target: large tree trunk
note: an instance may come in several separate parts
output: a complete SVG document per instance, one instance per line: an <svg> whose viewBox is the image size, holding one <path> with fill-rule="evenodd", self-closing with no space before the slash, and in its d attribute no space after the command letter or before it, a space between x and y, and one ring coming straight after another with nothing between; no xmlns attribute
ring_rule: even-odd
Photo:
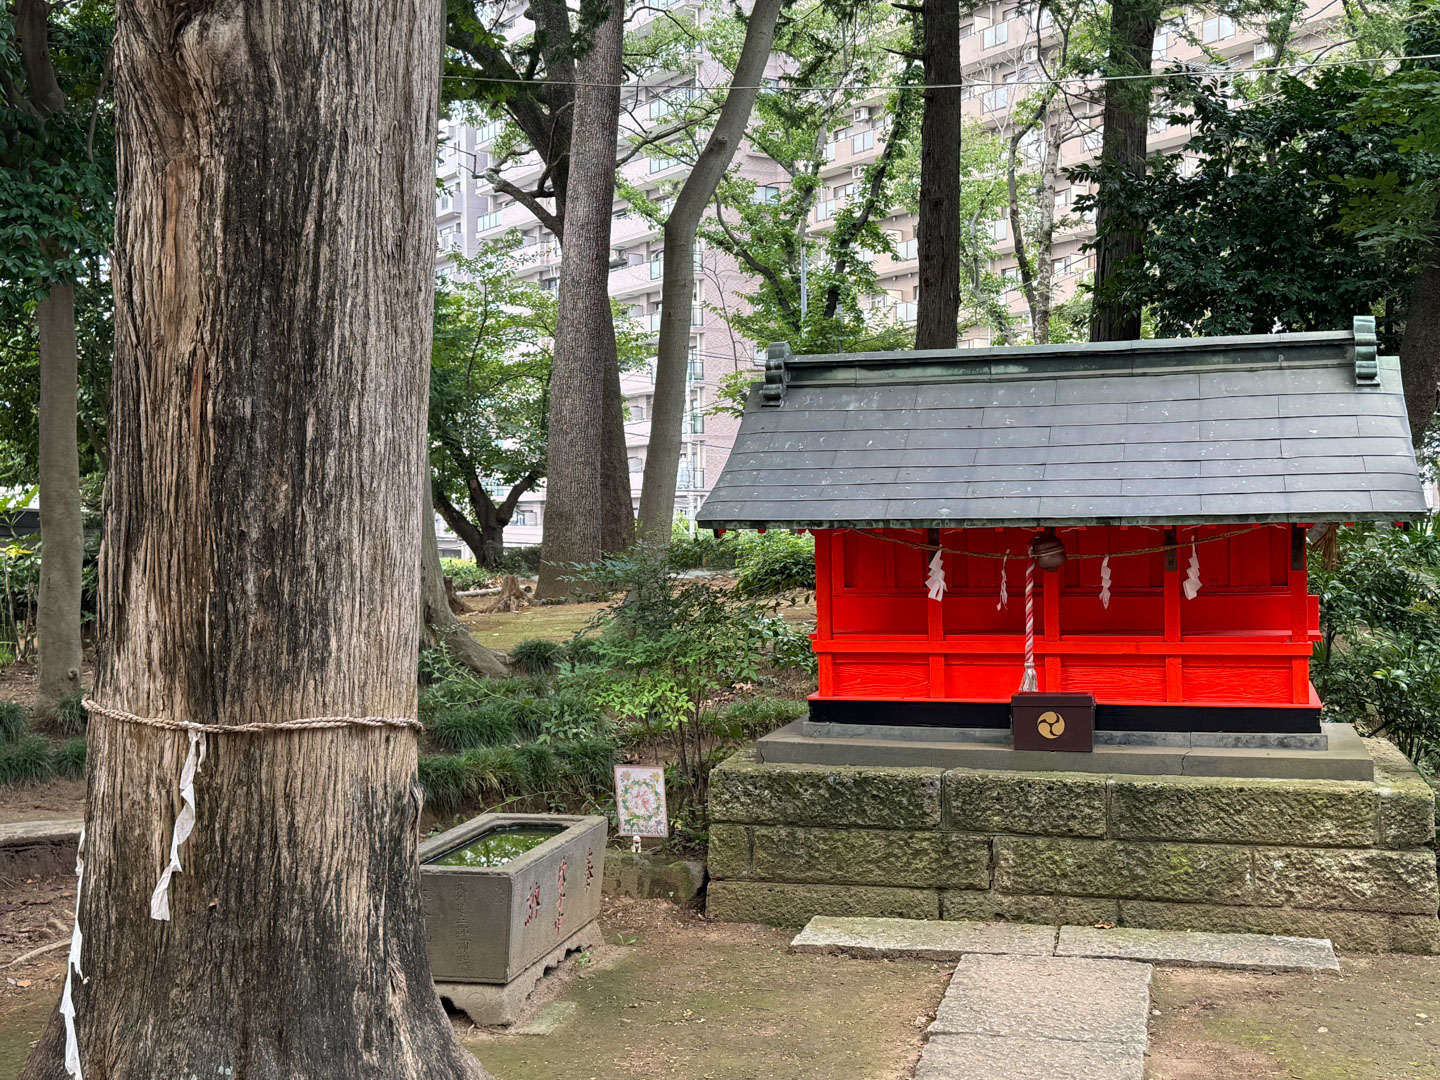
<svg viewBox="0 0 1440 1080"><path fill-rule="evenodd" d="M112 442L101 575L101 657L94 696L105 705L144 716L227 725L327 715L414 717L421 490L433 265L433 175L442 7L364 2L197 5L187 0L128 0L117 10L116 71L118 170ZM87 1077L479 1078L485 1073L457 1043L430 981L417 885L416 836L421 807L414 734L394 726L212 735L195 786L197 823L170 889L170 921L150 918L151 893L168 855L186 734L95 715L92 721L84 871L78 909L84 978L73 982L79 1052ZM64 1028L57 1015L30 1059L26 1080L64 1080Z"/></svg>
<svg viewBox="0 0 1440 1080"><path fill-rule="evenodd" d="M661 321L650 433L639 512L641 539L665 545L670 540L685 412L688 406L688 373L692 307L694 300L694 244L699 222L742 140L770 54L782 0L756 0L748 19L744 43L722 109L709 138L685 182L665 223Z"/></svg>
<svg viewBox="0 0 1440 1080"><path fill-rule="evenodd" d="M959 0L923 0L920 16L923 30L922 51L926 85L921 128L919 219L916 231L919 285L916 313L916 349L954 349L958 343L960 259L961 67L959 43Z"/></svg>
<svg viewBox="0 0 1440 1080"><path fill-rule="evenodd" d="M56 283L37 305L40 382L39 407L39 470L42 549L37 626L39 653L36 711L42 718L48 716L59 701L79 691L82 661L81 616L83 533L80 500L77 427L77 350L75 324L75 293L73 283Z"/></svg>
<svg viewBox="0 0 1440 1080"><path fill-rule="evenodd" d="M1141 330L1141 312L1137 306L1121 303L1109 294L1117 277L1143 257L1144 223L1128 220L1110 203L1102 186L1098 199L1095 297L1090 330L1091 341L1115 341L1139 339ZM1149 79L1128 79L1108 81L1104 89L1102 162L1140 177L1145 171L1149 111L1153 88ZM1111 10L1109 75L1148 74L1151 70L1154 39L1163 7L1157 0L1114 0Z"/></svg>
<svg viewBox="0 0 1440 1080"><path fill-rule="evenodd" d="M1421 445L1440 405L1440 393L1436 390L1440 381L1440 207L1437 207L1434 232L1428 251L1428 256L1412 285L1407 309L1405 329L1399 349L1401 372L1412 436L1417 447Z"/></svg>
<svg viewBox="0 0 1440 1080"><path fill-rule="evenodd" d="M548 419L547 492L538 595L545 598L569 595L573 583L561 580L572 573L571 564L591 564L603 556L607 531L618 532L613 494L607 500L603 486L608 473L613 484L613 432L607 437L606 412L618 415L618 378L614 326L608 291L608 265L615 177L615 135L618 125L624 0L611 0L609 17L595 29L593 47L578 64L573 129L587 134L573 143L560 275L558 314Z"/></svg>
<svg viewBox="0 0 1440 1080"><path fill-rule="evenodd" d="M479 644L457 619L450 605L438 552L434 516L428 499L423 499L421 507L420 535L421 541L420 563L421 569L419 639L421 647L430 648L444 647L457 660L478 674L490 677L505 677L509 671L497 654Z"/></svg>

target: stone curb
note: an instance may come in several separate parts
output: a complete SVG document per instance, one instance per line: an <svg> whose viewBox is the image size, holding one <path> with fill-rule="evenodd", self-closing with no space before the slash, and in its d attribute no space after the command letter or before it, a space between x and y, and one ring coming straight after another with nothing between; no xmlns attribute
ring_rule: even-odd
<svg viewBox="0 0 1440 1080"><path fill-rule="evenodd" d="M815 916L791 943L791 951L868 958L911 958L942 961L959 960L982 954L1095 960L1282 973L1339 974L1339 964L1329 940L1303 937L1047 925L986 922L935 922L897 918L837 917Z"/></svg>

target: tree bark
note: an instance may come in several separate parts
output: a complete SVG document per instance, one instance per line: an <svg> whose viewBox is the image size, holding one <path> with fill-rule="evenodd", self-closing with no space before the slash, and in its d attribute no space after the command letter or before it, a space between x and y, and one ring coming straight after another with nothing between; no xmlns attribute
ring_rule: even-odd
<svg viewBox="0 0 1440 1080"><path fill-rule="evenodd" d="M694 244L699 222L743 138L771 50L776 24L784 0L756 0L748 19L745 37L726 98L710 136L686 179L665 222L661 317L650 433L639 510L639 534L643 540L662 545L670 541L688 390L689 343L694 292Z"/></svg>
<svg viewBox="0 0 1440 1080"><path fill-rule="evenodd" d="M617 500L604 487L607 472L613 470L614 435L607 430L607 412L617 421L619 389L614 326L607 285L615 173L615 133L618 129L624 0L611 0L609 17L596 28L593 46L578 65L573 127L588 134L572 144L568 200L560 271L558 313L548 417L546 514L537 595L546 599L571 594L572 584L561 579L572 573L572 565L594 563L605 553L607 533L619 533ZM625 518L631 516L627 492Z"/></svg>
<svg viewBox="0 0 1440 1080"><path fill-rule="evenodd" d="M923 0L920 16L923 30L922 52L926 86L921 125L919 218L916 230L919 286L916 311L916 349L952 349L957 347L960 294L960 266L961 66L959 42L959 0Z"/></svg>
<svg viewBox="0 0 1440 1080"><path fill-rule="evenodd" d="M1440 210L1437 210L1437 236L1431 243L1429 257L1412 284L1407 311L1405 328L1399 349L1402 381L1405 393L1411 433L1416 447L1420 446L1440 407L1440 332Z"/></svg>
<svg viewBox="0 0 1440 1080"><path fill-rule="evenodd" d="M419 605L419 643L422 648L445 648L451 656L477 674L497 678L507 676L508 669L498 654L480 645L457 619L450 605L438 550L433 512L428 497L421 502L420 538L421 542L420 562L421 570Z"/></svg>
<svg viewBox="0 0 1440 1080"><path fill-rule="evenodd" d="M43 718L51 714L59 701L81 691L82 643L81 593L82 589L83 529L80 501L77 424L77 349L75 323L75 291L72 283L55 283L36 307L40 372L38 469L40 488L41 561L37 629L39 648L36 712Z"/></svg>
<svg viewBox="0 0 1440 1080"><path fill-rule="evenodd" d="M1141 312L1136 305L1121 302L1109 294L1119 276L1142 257L1145 223L1122 218L1117 208L1110 204L1102 185L1098 201L1095 297L1090 330L1091 341L1138 340L1141 332ZM1124 79L1105 83L1103 114L1102 163L1142 177L1145 171L1149 112L1152 90L1150 79ZM1153 42L1163 7L1154 0L1114 0L1111 10L1109 75L1149 74L1152 64Z"/></svg>
<svg viewBox="0 0 1440 1080"><path fill-rule="evenodd" d="M430 355L434 168L442 7L358 2L198 5L189 0L127 0L117 8L116 83L119 193L113 277L116 297L112 440L101 573L99 702L138 715L225 725L324 715L414 717L427 362ZM431 985L417 885L416 843L421 804L413 733L392 727L212 735L195 786L197 823L170 888L171 921L150 918L150 895L168 855L186 734L97 716L91 721L84 875L78 903L84 977L73 982L79 1052L87 1077L183 1076L357 1080L484 1077L483 1069L458 1044ZM65 1080L63 1024L56 1015L22 1075L28 1080Z"/></svg>

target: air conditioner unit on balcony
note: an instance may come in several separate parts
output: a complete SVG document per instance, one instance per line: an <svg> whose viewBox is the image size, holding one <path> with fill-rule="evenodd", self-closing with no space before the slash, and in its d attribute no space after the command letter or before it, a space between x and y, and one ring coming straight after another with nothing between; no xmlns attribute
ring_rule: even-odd
<svg viewBox="0 0 1440 1080"><path fill-rule="evenodd" d="M853 118L855 122L868 121L872 113L870 107L862 106L855 109Z"/></svg>
<svg viewBox="0 0 1440 1080"><path fill-rule="evenodd" d="M851 174L853 179L863 179L867 168L861 164L856 166L852 166Z"/></svg>

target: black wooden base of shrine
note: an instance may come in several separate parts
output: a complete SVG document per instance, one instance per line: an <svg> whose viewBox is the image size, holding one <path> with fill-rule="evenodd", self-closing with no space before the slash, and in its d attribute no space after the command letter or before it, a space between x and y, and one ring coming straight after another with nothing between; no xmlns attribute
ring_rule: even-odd
<svg viewBox="0 0 1440 1080"><path fill-rule="evenodd" d="M1095 731L1207 732L1285 734L1320 733L1321 709L1309 706L1279 707L1210 706L1157 704L1147 705L1123 705L1098 703L1095 710ZM809 702L811 722L844 724L957 728L1010 728L1010 702L978 702L812 698Z"/></svg>

